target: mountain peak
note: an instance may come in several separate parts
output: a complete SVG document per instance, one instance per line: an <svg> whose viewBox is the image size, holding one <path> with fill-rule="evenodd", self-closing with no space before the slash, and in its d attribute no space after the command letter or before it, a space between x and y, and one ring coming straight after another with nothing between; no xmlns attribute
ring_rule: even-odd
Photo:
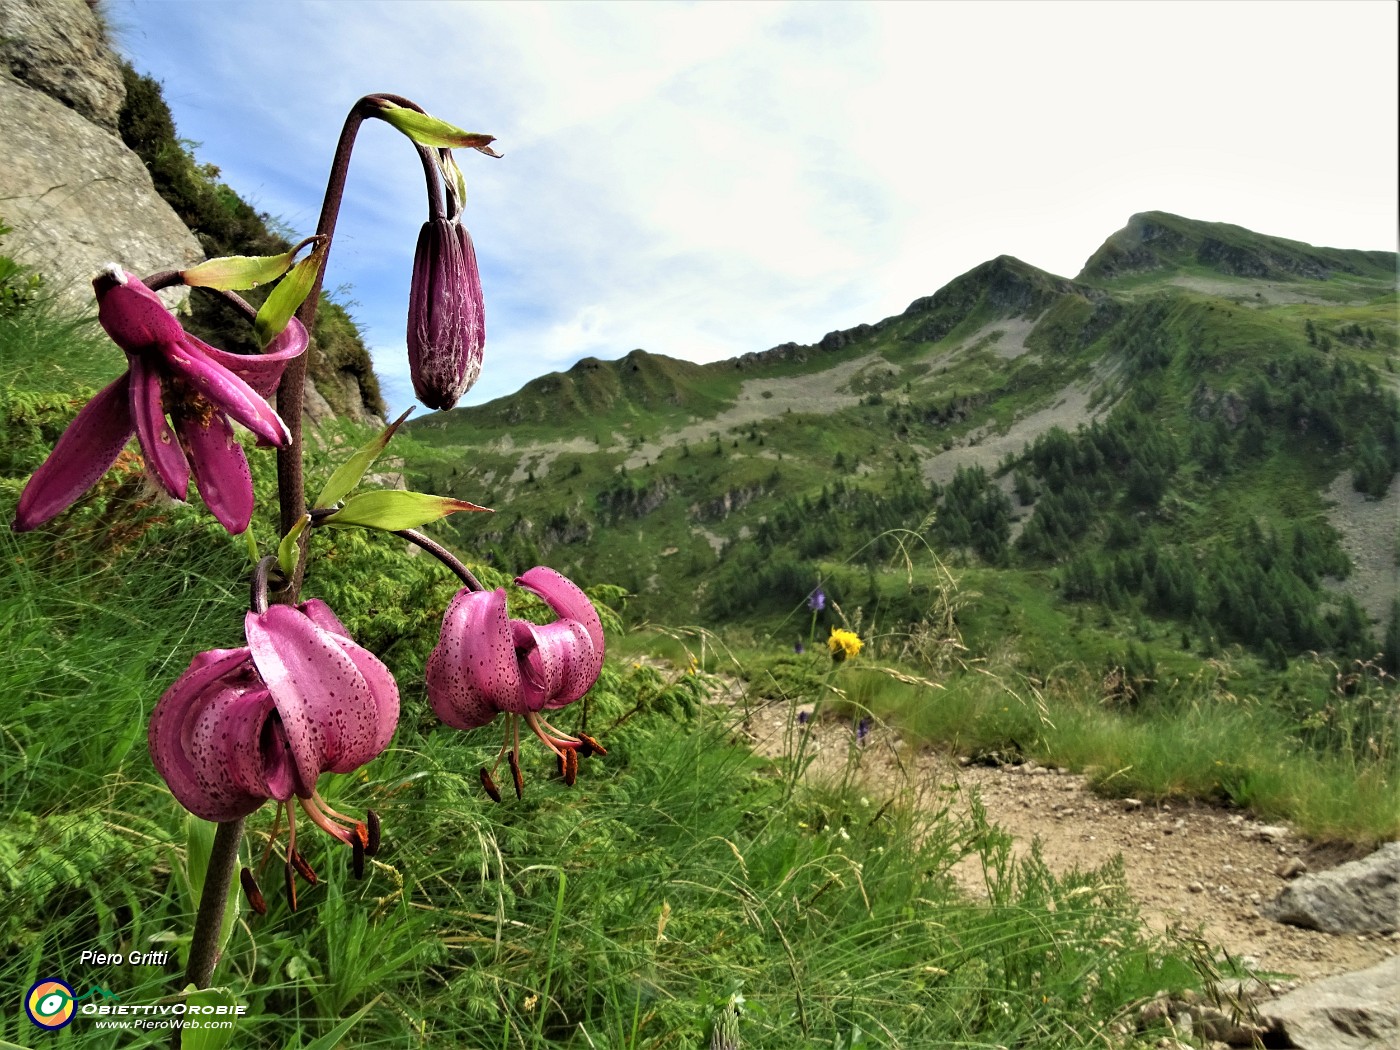
<svg viewBox="0 0 1400 1050"><path fill-rule="evenodd" d="M1086 263L1076 280L1094 284L1158 270L1210 270L1225 276L1275 280L1325 280L1334 275L1381 276L1394 273L1394 253L1321 248L1297 241L1257 233L1236 225L1190 219L1158 210L1132 215L1125 227L1111 235Z"/></svg>

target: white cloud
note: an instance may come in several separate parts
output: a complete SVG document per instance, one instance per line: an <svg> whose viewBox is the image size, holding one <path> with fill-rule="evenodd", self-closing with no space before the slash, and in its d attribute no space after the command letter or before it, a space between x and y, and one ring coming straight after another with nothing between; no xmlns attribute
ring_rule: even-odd
<svg viewBox="0 0 1400 1050"><path fill-rule="evenodd" d="M356 95L392 89L465 126L497 134L505 160L466 155L468 211L488 298L488 364L469 401L488 400L584 355L619 356L636 347L706 361L881 318L1002 252L1068 276L1135 211L1161 209L1338 247L1393 248L1396 223L1396 6L1338 2L1259 6L1251 3L611 4L264 3L196 6L128 0L114 8L138 67L164 80L182 134L203 142L201 154L259 206L309 230L340 121ZM328 283L350 282L392 400L406 396L401 327L414 239L425 213L416 157L388 128L366 126L352 172Z"/></svg>

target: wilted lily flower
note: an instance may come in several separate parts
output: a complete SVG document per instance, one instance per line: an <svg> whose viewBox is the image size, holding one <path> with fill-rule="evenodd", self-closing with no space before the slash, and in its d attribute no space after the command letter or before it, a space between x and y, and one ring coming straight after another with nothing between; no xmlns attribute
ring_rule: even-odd
<svg viewBox="0 0 1400 1050"><path fill-rule="evenodd" d="M94 278L101 325L127 355L128 371L100 392L81 410L22 492L12 527L23 532L43 524L68 507L100 479L135 432L152 476L171 497L185 501L191 474L210 512L234 535L246 530L253 508L252 479L243 449L233 432L230 418L249 428L264 443L280 446L287 440L287 428L264 399L274 391L288 362L307 349L307 333L294 319L261 355L232 355L189 335L156 295L136 277L114 265Z"/></svg>
<svg viewBox="0 0 1400 1050"><path fill-rule="evenodd" d="M296 607L277 605L245 616L246 647L200 653L157 703L147 733L153 762L179 803L202 819L223 822L245 817L271 798L287 811L286 876L289 898L295 909L294 870L314 884L316 878L297 848L293 798L313 823L355 850L357 876L363 869L363 857L378 850L378 819L370 812L367 823L337 813L319 795L315 784L322 773L349 773L377 756L387 746L397 723L400 695L391 673L372 653L356 644L325 602L310 600Z"/></svg>
<svg viewBox="0 0 1400 1050"><path fill-rule="evenodd" d="M431 409L450 409L476 380L481 369L485 336L483 294L473 242L460 217L431 219L421 229L416 249L409 304L407 342L411 375L417 398Z"/></svg>
<svg viewBox="0 0 1400 1050"><path fill-rule="evenodd" d="M486 725L502 712L508 714L507 737L496 763L505 755L509 760L518 796L523 790L518 757L518 720L522 719L557 757L565 782L574 783L578 757L607 752L587 734L569 735L552 726L541 712L561 708L582 697L595 683L604 660L604 639L599 614L581 589L553 569L536 566L517 579L517 584L541 597L560 618L545 626L507 617L506 591L459 590L445 614L439 643L430 656L426 668L428 695L435 712L446 724L464 730ZM482 783L497 802L500 797L489 770L481 769Z"/></svg>

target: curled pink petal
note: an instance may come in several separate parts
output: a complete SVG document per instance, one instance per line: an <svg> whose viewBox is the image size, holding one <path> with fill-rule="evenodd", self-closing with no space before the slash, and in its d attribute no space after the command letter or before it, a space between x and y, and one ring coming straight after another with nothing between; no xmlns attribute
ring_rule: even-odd
<svg viewBox="0 0 1400 1050"><path fill-rule="evenodd" d="M253 671L248 648L209 651L196 656L187 669L163 695L153 711L148 729L148 744L154 765L183 807L205 820L228 821L251 813L269 797L266 793L249 791L246 764L238 754L238 740L225 731L210 733L206 716L210 709L226 710L240 700L259 693L267 695Z"/></svg>
<svg viewBox="0 0 1400 1050"><path fill-rule="evenodd" d="M227 419L217 414L210 414L202 420L181 412L176 419L178 435L188 455L194 479L201 497L215 517L230 534L237 535L245 531L251 519L254 502L252 478L245 454Z"/></svg>
<svg viewBox="0 0 1400 1050"><path fill-rule="evenodd" d="M309 789L321 771L348 771L375 757L390 737L399 712L398 690L393 678L370 653L319 627L312 619L292 607L275 605L262 614L250 612L245 616L245 630L255 666L274 697L300 778ZM372 662L375 669L370 679L359 668Z"/></svg>
<svg viewBox="0 0 1400 1050"><path fill-rule="evenodd" d="M519 675L506 612L505 589L475 592L465 588L458 591L445 613L439 642L428 659L427 670L428 696L435 712L448 725L464 730L489 723L499 711L520 703Z"/></svg>
<svg viewBox="0 0 1400 1050"><path fill-rule="evenodd" d="M112 339L129 355L136 355L177 340L184 334L180 323L166 307L157 294L142 283L134 274L112 267L99 274L93 282L99 306L98 321Z"/></svg>
<svg viewBox="0 0 1400 1050"><path fill-rule="evenodd" d="M563 707L581 698L595 683L600 667L594 663L596 651L584 626L576 620L561 620L542 626L513 621L516 648L522 674L522 685L533 710ZM538 699L530 695L534 690L536 681L541 695Z"/></svg>
<svg viewBox="0 0 1400 1050"><path fill-rule="evenodd" d="M273 339L261 354L248 355L231 353L212 346L186 333L186 339L208 358L244 381L261 397L268 398L274 393L288 363L306 351L308 344L307 331L300 321L293 318L284 330Z"/></svg>
<svg viewBox="0 0 1400 1050"><path fill-rule="evenodd" d="M129 374L124 374L96 395L74 418L47 459L33 474L20 497L12 526L17 531L28 531L48 521L68 507L96 483L111 466L134 432L129 400Z"/></svg>
<svg viewBox="0 0 1400 1050"><path fill-rule="evenodd" d="M161 347L165 362L186 380L192 389L264 440L276 446L284 445L291 437L284 423L263 397L246 382L228 369L210 359L200 348L203 344L183 334L180 341Z"/></svg>
<svg viewBox="0 0 1400 1050"><path fill-rule="evenodd" d="M166 419L159 378L142 357L134 356L129 359L131 413L146 461L164 490L174 498L183 501L187 498L189 467L187 459Z"/></svg>
<svg viewBox="0 0 1400 1050"><path fill-rule="evenodd" d="M605 641L600 618L593 604L579 587L552 568L538 565L517 578L517 584L538 595L563 620L575 621L582 627L591 642L593 651L585 665L589 669L590 685L601 670L605 654Z"/></svg>

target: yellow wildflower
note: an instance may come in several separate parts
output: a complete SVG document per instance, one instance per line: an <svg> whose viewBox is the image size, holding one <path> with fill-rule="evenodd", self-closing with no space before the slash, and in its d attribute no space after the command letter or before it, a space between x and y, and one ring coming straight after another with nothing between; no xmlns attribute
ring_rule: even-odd
<svg viewBox="0 0 1400 1050"><path fill-rule="evenodd" d="M860 651L863 645L861 639L853 632L838 628L833 628L828 643L833 662L840 662L848 658L856 656Z"/></svg>

